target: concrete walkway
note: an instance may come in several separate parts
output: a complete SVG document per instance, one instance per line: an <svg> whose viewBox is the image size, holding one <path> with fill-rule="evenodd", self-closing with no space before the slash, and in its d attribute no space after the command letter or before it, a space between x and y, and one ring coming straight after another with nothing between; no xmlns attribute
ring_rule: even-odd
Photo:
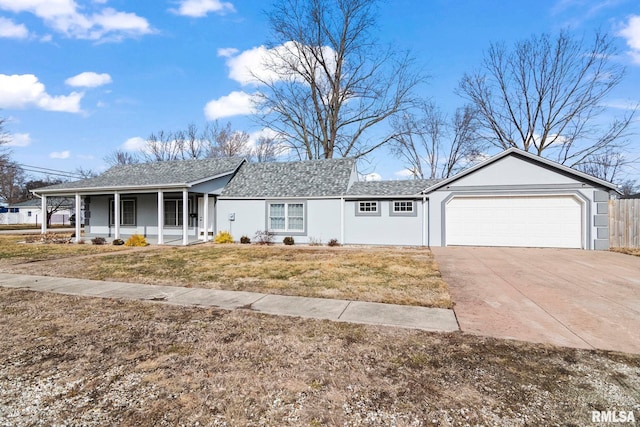
<svg viewBox="0 0 640 427"><path fill-rule="evenodd" d="M25 289L69 295L151 301L193 307L212 307L230 310L245 309L267 314L293 316L356 323L399 327L431 331L450 332L459 330L453 310L342 300L276 295L248 292L125 283L41 276L0 273L0 287Z"/></svg>

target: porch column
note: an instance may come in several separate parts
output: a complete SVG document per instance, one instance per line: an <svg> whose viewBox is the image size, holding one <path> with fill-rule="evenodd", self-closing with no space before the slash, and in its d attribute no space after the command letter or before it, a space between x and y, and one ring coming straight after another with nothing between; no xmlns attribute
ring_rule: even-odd
<svg viewBox="0 0 640 427"><path fill-rule="evenodd" d="M120 193L118 192L114 192L114 227L115 225L114 239L120 239Z"/></svg>
<svg viewBox="0 0 640 427"><path fill-rule="evenodd" d="M164 243L163 240L164 213L164 202L163 191L158 191L158 195L157 199L158 199L157 211L158 213L157 242L160 245Z"/></svg>
<svg viewBox="0 0 640 427"><path fill-rule="evenodd" d="M184 189L182 193L183 209L182 215L183 227L183 245L188 245L188 221L189 217L188 206L188 190Z"/></svg>
<svg viewBox="0 0 640 427"><path fill-rule="evenodd" d="M204 193L203 200L203 205L204 212L203 212L204 234L204 242L208 242L208 233L209 211L208 206L209 208L209 202L208 193Z"/></svg>
<svg viewBox="0 0 640 427"><path fill-rule="evenodd" d="M75 241L76 243L80 242L81 238L81 203L80 194L76 192L75 197L75 219L76 217L75 224Z"/></svg>
<svg viewBox="0 0 640 427"><path fill-rule="evenodd" d="M41 228L41 234L46 234L47 232L47 196L43 194L41 198L41 212L42 218L41 223L42 221Z"/></svg>
<svg viewBox="0 0 640 427"><path fill-rule="evenodd" d="M345 230L344 226L345 218L345 214L344 210L345 204L345 199L341 197L340 202L340 241L339 243L343 245L345 244Z"/></svg>
<svg viewBox="0 0 640 427"><path fill-rule="evenodd" d="M422 203L422 217L423 215L422 222L422 246L428 246L428 227L429 225L427 219L428 218L427 211L427 204L426 197L423 196Z"/></svg>

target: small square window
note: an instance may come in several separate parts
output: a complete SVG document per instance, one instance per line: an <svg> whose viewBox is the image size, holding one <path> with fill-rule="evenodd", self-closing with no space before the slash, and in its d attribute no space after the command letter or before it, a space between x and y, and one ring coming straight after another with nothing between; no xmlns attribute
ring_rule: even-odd
<svg viewBox="0 0 640 427"><path fill-rule="evenodd" d="M395 201L393 205L393 211L396 213L409 213L413 212L413 202L411 201Z"/></svg>
<svg viewBox="0 0 640 427"><path fill-rule="evenodd" d="M376 201L362 201L364 202L359 202L359 212L364 213L373 213L378 212L378 202Z"/></svg>

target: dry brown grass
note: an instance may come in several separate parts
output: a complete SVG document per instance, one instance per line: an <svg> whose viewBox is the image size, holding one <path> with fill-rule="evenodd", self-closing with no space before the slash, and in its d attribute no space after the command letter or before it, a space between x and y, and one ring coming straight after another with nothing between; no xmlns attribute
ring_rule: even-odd
<svg viewBox="0 0 640 427"><path fill-rule="evenodd" d="M276 294L331 298L434 307L451 308L452 304L447 285L442 279L430 251L424 248L375 247L359 248L342 247L338 248L294 246L216 245L212 243L188 247L158 248L145 251L82 259L81 263L45 263L13 267L10 271L92 279L219 289L249 291Z"/></svg>
<svg viewBox="0 0 640 427"><path fill-rule="evenodd" d="M57 244L25 243L28 240L41 237L38 235L4 235L0 237L0 266L13 265L23 263L31 263L48 260L56 260L80 256L100 254L108 252L112 252L125 249L113 246L100 246L68 244ZM66 238L71 238L71 233L60 233L59 236Z"/></svg>
<svg viewBox="0 0 640 427"><path fill-rule="evenodd" d="M616 252L622 253L635 256L640 256L640 248L611 248L611 251Z"/></svg>
<svg viewBox="0 0 640 427"><path fill-rule="evenodd" d="M575 350L458 334L444 334L263 315L242 310L230 311L176 307L161 304L75 297L0 288L0 330L4 331L0 357L0 425L128 425L151 426L176 425L371 425L590 425L592 410L632 410L639 416L640 356L598 351Z"/></svg>

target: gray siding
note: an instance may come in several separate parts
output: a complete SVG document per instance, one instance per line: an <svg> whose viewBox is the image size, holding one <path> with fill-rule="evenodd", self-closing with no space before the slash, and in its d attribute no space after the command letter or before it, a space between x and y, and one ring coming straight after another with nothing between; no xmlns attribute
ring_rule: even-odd
<svg viewBox="0 0 640 427"><path fill-rule="evenodd" d="M390 216L390 206L393 201L381 199L380 204L379 215L373 216L362 216L357 214L357 200L350 200L345 202L345 243L350 244L400 245L423 245L423 215L422 200L416 200L416 216Z"/></svg>
<svg viewBox="0 0 640 427"><path fill-rule="evenodd" d="M153 235L157 235L158 231L157 222L157 193L133 194L135 195L123 194L119 195L121 200L130 199L136 199L136 226L120 226L120 232L122 236L129 236L135 234L140 234L146 236ZM108 235L112 236L115 232L115 227L109 225L109 200L113 199L113 195L106 195L104 196L91 196L90 207L90 225L86 227L87 233L94 235ZM182 236L182 227L172 227L164 226L164 235L171 236ZM181 193L164 193L164 199L167 200L182 197ZM190 229L189 234L195 235L196 229Z"/></svg>
<svg viewBox="0 0 640 427"><path fill-rule="evenodd" d="M532 195L574 195L583 202L583 244L585 249L600 249L608 246L608 241L597 238L604 235L603 231L597 230L606 224L606 202L595 202L596 196L600 199L604 199L603 193L592 185L570 176L516 157L505 157L471 174L454 181L440 189L429 194L430 207L429 214L429 244L433 246L446 246L445 214L447 201L458 195L501 195L505 196Z"/></svg>
<svg viewBox="0 0 640 427"><path fill-rule="evenodd" d="M241 236L246 235L253 240L257 231L264 231L267 227L267 200L281 200L279 199L264 199L260 200L242 199L219 199L217 205L217 230L230 231L235 240L239 240ZM308 243L310 239L320 240L325 243L334 238L340 240L340 199L283 199L290 202L295 202L299 201L305 203L305 233L277 233L274 242L280 243L285 236L292 236L297 243ZM233 213L234 221L229 220L229 215Z"/></svg>

